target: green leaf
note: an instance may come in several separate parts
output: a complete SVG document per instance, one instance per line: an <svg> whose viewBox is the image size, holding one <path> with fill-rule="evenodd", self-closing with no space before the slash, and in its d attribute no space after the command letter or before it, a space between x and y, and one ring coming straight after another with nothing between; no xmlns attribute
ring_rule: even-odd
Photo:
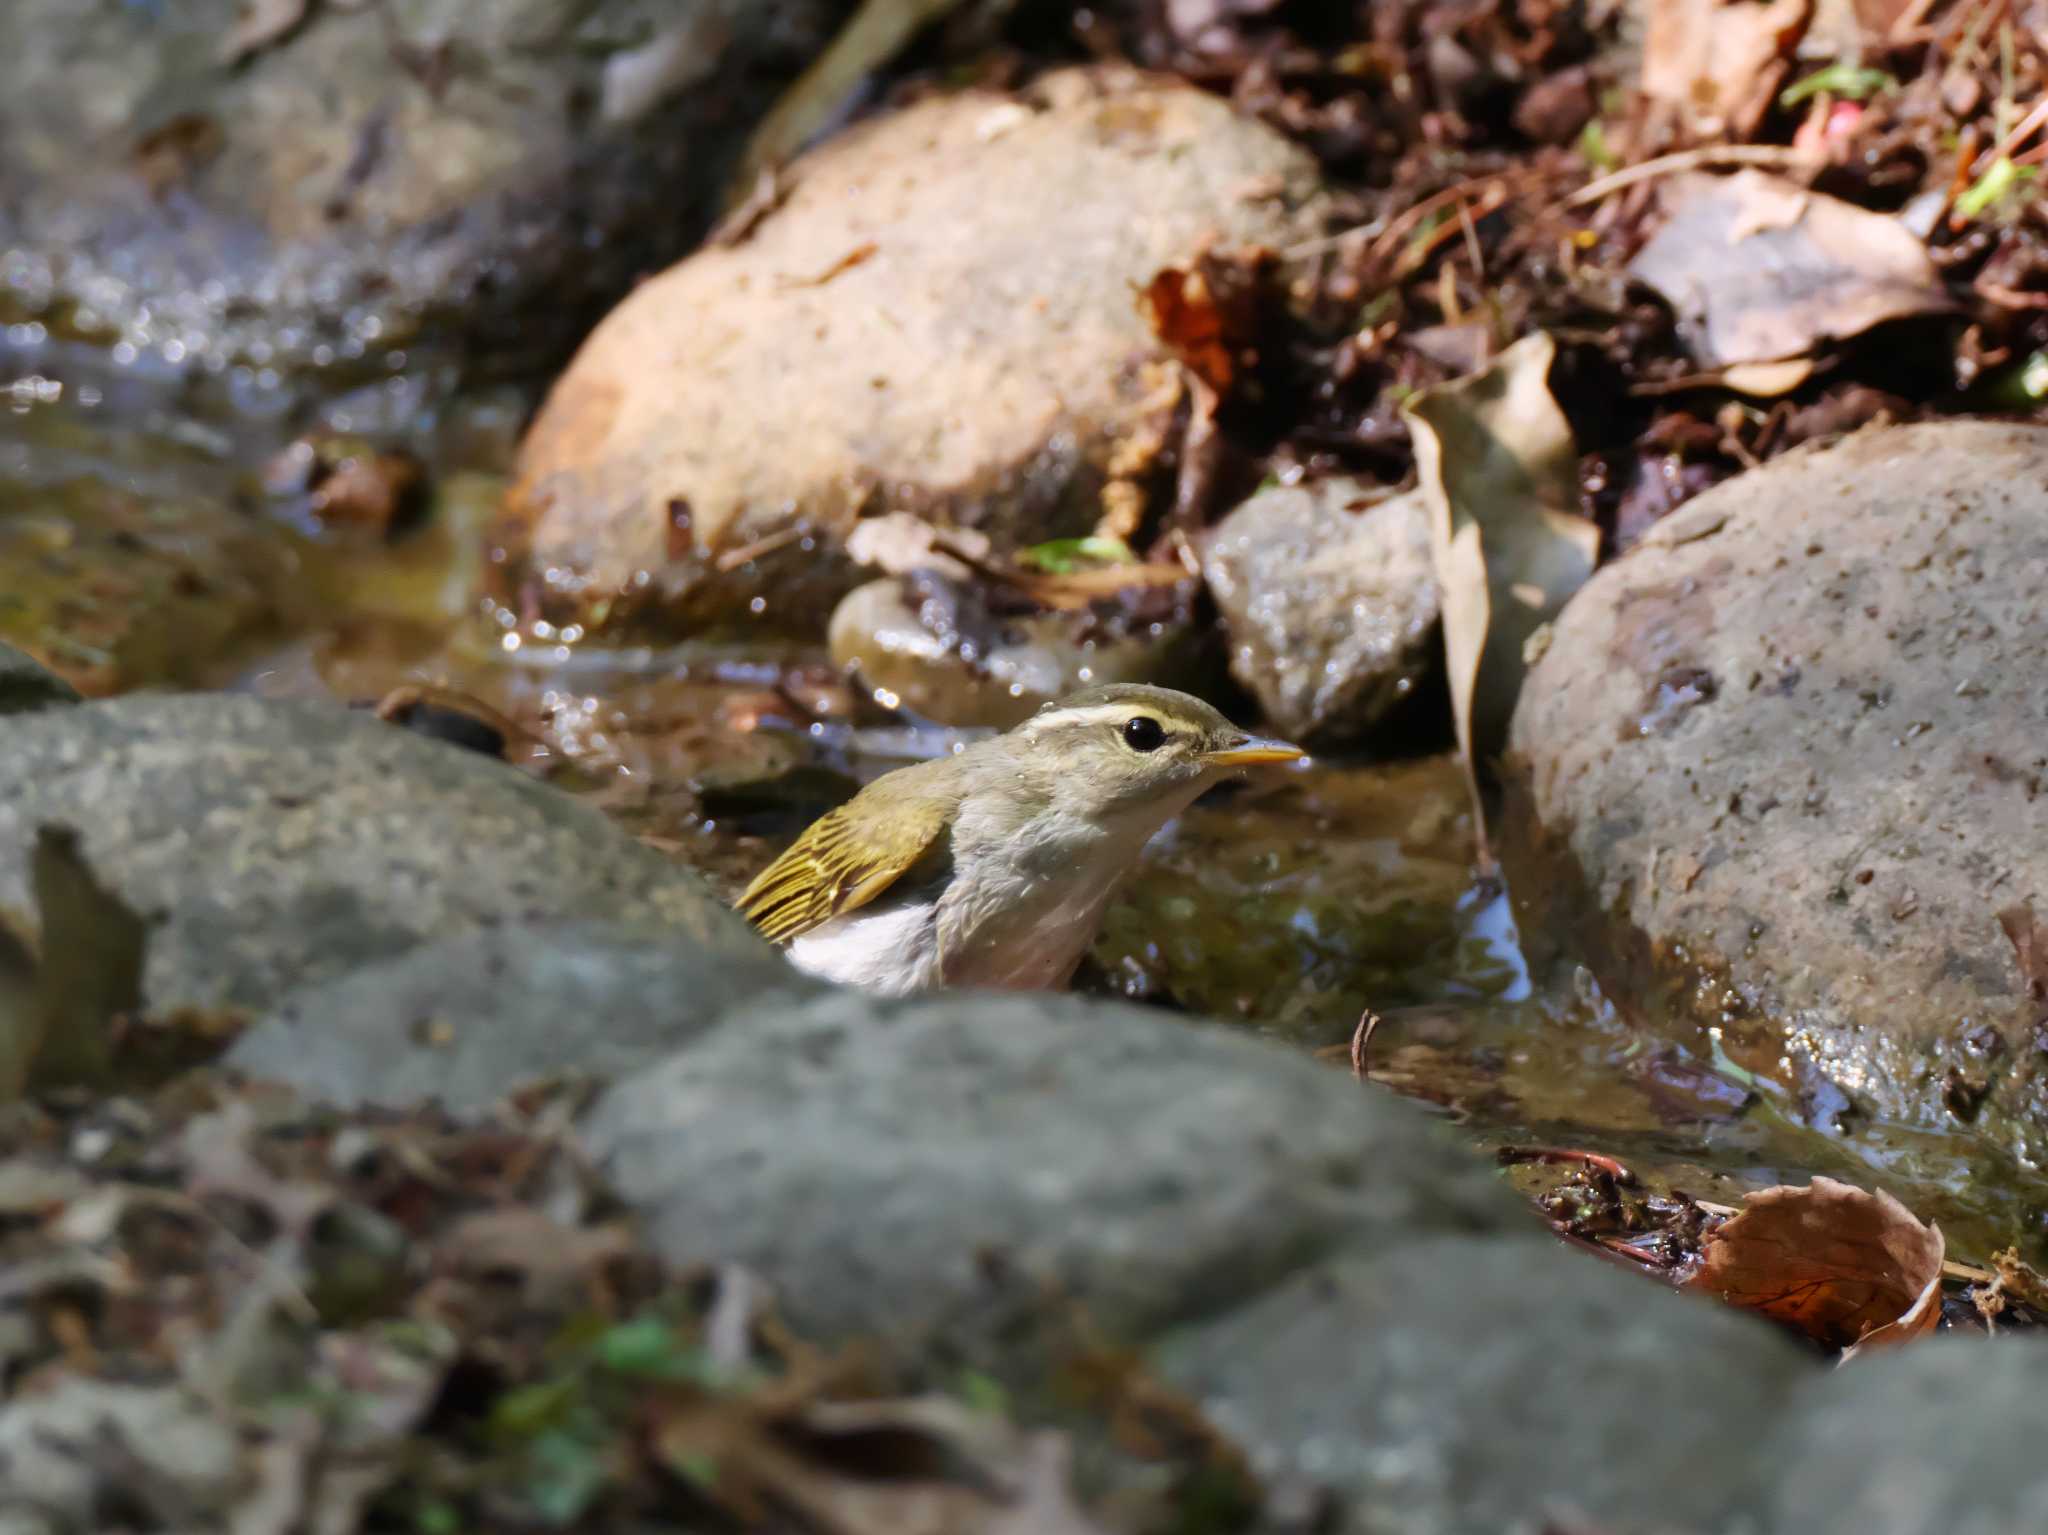
<svg viewBox="0 0 2048 1535"><path fill-rule="evenodd" d="M1779 105L1787 109L1824 92L1849 100L1863 100L1880 92L1897 91L1898 80L1882 69L1838 63L1821 69L1785 89L1779 96Z"/></svg>
<svg viewBox="0 0 2048 1535"><path fill-rule="evenodd" d="M567 1431L550 1430L535 1440L528 1450L526 1496L535 1513L544 1521L554 1526L567 1526L581 1519L602 1491L610 1473L608 1446Z"/></svg>
<svg viewBox="0 0 2048 1535"><path fill-rule="evenodd" d="M417 1505L413 1513L413 1525L420 1535L460 1535L462 1524L460 1511L451 1503L437 1498L426 1498Z"/></svg>
<svg viewBox="0 0 2048 1535"><path fill-rule="evenodd" d="M2020 167L2008 157L2000 157L1991 164L1980 178L1956 200L1955 214L1967 219L1977 218L1994 205L2032 181L2039 174L2035 167Z"/></svg>
<svg viewBox="0 0 2048 1535"><path fill-rule="evenodd" d="M979 1371L967 1370L962 1373L957 1385L957 1393L965 1404L977 1412L990 1416L1007 1417L1009 1413L1010 1399L1006 1388L992 1377Z"/></svg>
<svg viewBox="0 0 2048 1535"><path fill-rule="evenodd" d="M1597 117L1587 121L1579 136L1577 147L1579 153L1592 169L1603 174L1618 168L1620 161L1607 142L1603 124Z"/></svg>
<svg viewBox="0 0 2048 1535"><path fill-rule="evenodd" d="M712 1456L704 1452L696 1452L675 1457L665 1462L668 1468L700 1488L709 1491L715 1488L718 1477L718 1467Z"/></svg>
<svg viewBox="0 0 2048 1535"><path fill-rule="evenodd" d="M571 1375L511 1390L493 1404L489 1419L490 1432L501 1439L522 1440L532 1438L559 1425L569 1414L583 1388L582 1382Z"/></svg>
<svg viewBox="0 0 2048 1535"><path fill-rule="evenodd" d="M720 1373L695 1342L661 1319L646 1316L611 1327L597 1341L593 1352L599 1365L615 1374L644 1379L691 1382L714 1387L724 1382Z"/></svg>
<svg viewBox="0 0 2048 1535"><path fill-rule="evenodd" d="M1120 539L1097 537L1083 537L1053 540L1024 549L1017 555L1020 562L1054 574L1069 573L1087 564L1123 565L1138 563L1136 554Z"/></svg>

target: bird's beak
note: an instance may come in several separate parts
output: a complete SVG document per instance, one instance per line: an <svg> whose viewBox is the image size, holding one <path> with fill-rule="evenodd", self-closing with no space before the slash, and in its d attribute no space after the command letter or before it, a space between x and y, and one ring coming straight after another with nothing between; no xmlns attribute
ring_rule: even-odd
<svg viewBox="0 0 2048 1535"><path fill-rule="evenodd" d="M1232 768L1261 764L1297 761L1308 755L1300 748L1282 740L1247 736L1206 754L1206 761L1213 766Z"/></svg>

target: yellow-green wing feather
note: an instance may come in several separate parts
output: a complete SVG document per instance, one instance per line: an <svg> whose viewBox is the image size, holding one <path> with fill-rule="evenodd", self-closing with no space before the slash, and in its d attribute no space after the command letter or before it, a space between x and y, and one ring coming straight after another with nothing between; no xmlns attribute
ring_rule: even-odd
<svg viewBox="0 0 2048 1535"><path fill-rule="evenodd" d="M951 795L891 793L893 773L815 822L750 884L737 901L735 908L773 942L785 943L823 923L872 902L933 849L956 806Z"/></svg>

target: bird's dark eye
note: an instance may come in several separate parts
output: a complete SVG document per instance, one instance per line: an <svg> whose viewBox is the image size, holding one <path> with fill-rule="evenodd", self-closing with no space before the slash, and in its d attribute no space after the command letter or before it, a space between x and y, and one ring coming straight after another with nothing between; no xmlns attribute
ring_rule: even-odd
<svg viewBox="0 0 2048 1535"><path fill-rule="evenodd" d="M1150 752L1160 747L1166 739L1165 730L1157 719L1147 716L1137 716L1129 719L1123 726L1122 735L1127 745L1138 752Z"/></svg>

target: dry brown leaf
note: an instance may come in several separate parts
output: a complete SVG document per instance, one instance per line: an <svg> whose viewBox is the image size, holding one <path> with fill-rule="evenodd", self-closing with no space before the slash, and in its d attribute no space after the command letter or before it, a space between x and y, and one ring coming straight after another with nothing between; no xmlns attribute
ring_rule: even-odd
<svg viewBox="0 0 2048 1535"><path fill-rule="evenodd" d="M1923 244L1895 218L1865 210L1750 168L1725 178L1697 171L1671 178L1660 191L1668 219L1630 265L1628 274L1657 291L1674 308L1690 353L1706 367L1761 363L1801 357L1820 342L1854 336L1888 319L1947 311L1954 306Z"/></svg>
<svg viewBox="0 0 2048 1535"><path fill-rule="evenodd" d="M1058 1433L1028 1433L947 1400L834 1401L817 1394L829 1384L822 1374L794 1389L742 1399L680 1393L657 1411L652 1443L663 1463L687 1475L710 1472L706 1494L738 1519L758 1521L772 1511L794 1514L800 1528L822 1535L1103 1535L1071 1497L1066 1439Z"/></svg>
<svg viewBox="0 0 2048 1535"><path fill-rule="evenodd" d="M1223 315L1212 287L1199 270L1189 271L1169 267L1156 274L1142 294L1142 305L1156 336L1203 382L1219 394L1227 391L1235 375L1235 363Z"/></svg>
<svg viewBox="0 0 2048 1535"><path fill-rule="evenodd" d="M1728 128L1739 138L1748 136L1776 94L1790 54L1811 21L1812 0L1650 0L1643 46L1641 89L1647 97L1678 110L1695 133L1707 137Z"/></svg>
<svg viewBox="0 0 2048 1535"><path fill-rule="evenodd" d="M1414 396L1404 408L1432 521L1432 555L1442 596L1443 629L1457 733L1478 818L1477 763L1503 740L1523 676L1527 643L1592 573L1599 546L1598 527L1580 514L1577 448L1570 427L1547 387L1555 343L1540 331L1516 342L1483 371Z"/></svg>
<svg viewBox="0 0 2048 1535"><path fill-rule="evenodd" d="M1923 1223L1888 1193L1868 1191L1818 1176L1806 1187L1778 1186L1749 1195L1741 1212L1705 1236L1702 1266L1687 1286L1795 1327L1823 1343L1842 1349L1880 1346L1924 1335L1940 1321L1939 1291L1946 1245L1938 1227Z"/></svg>
<svg viewBox="0 0 2048 1535"><path fill-rule="evenodd" d="M2030 900L2001 910L1997 915L2000 926L2012 947L2028 998L2031 1003L2029 1022L2037 1024L2048 1020L2048 1013L2044 1013L2044 1004L2048 1004L2048 932L2034 914Z"/></svg>

